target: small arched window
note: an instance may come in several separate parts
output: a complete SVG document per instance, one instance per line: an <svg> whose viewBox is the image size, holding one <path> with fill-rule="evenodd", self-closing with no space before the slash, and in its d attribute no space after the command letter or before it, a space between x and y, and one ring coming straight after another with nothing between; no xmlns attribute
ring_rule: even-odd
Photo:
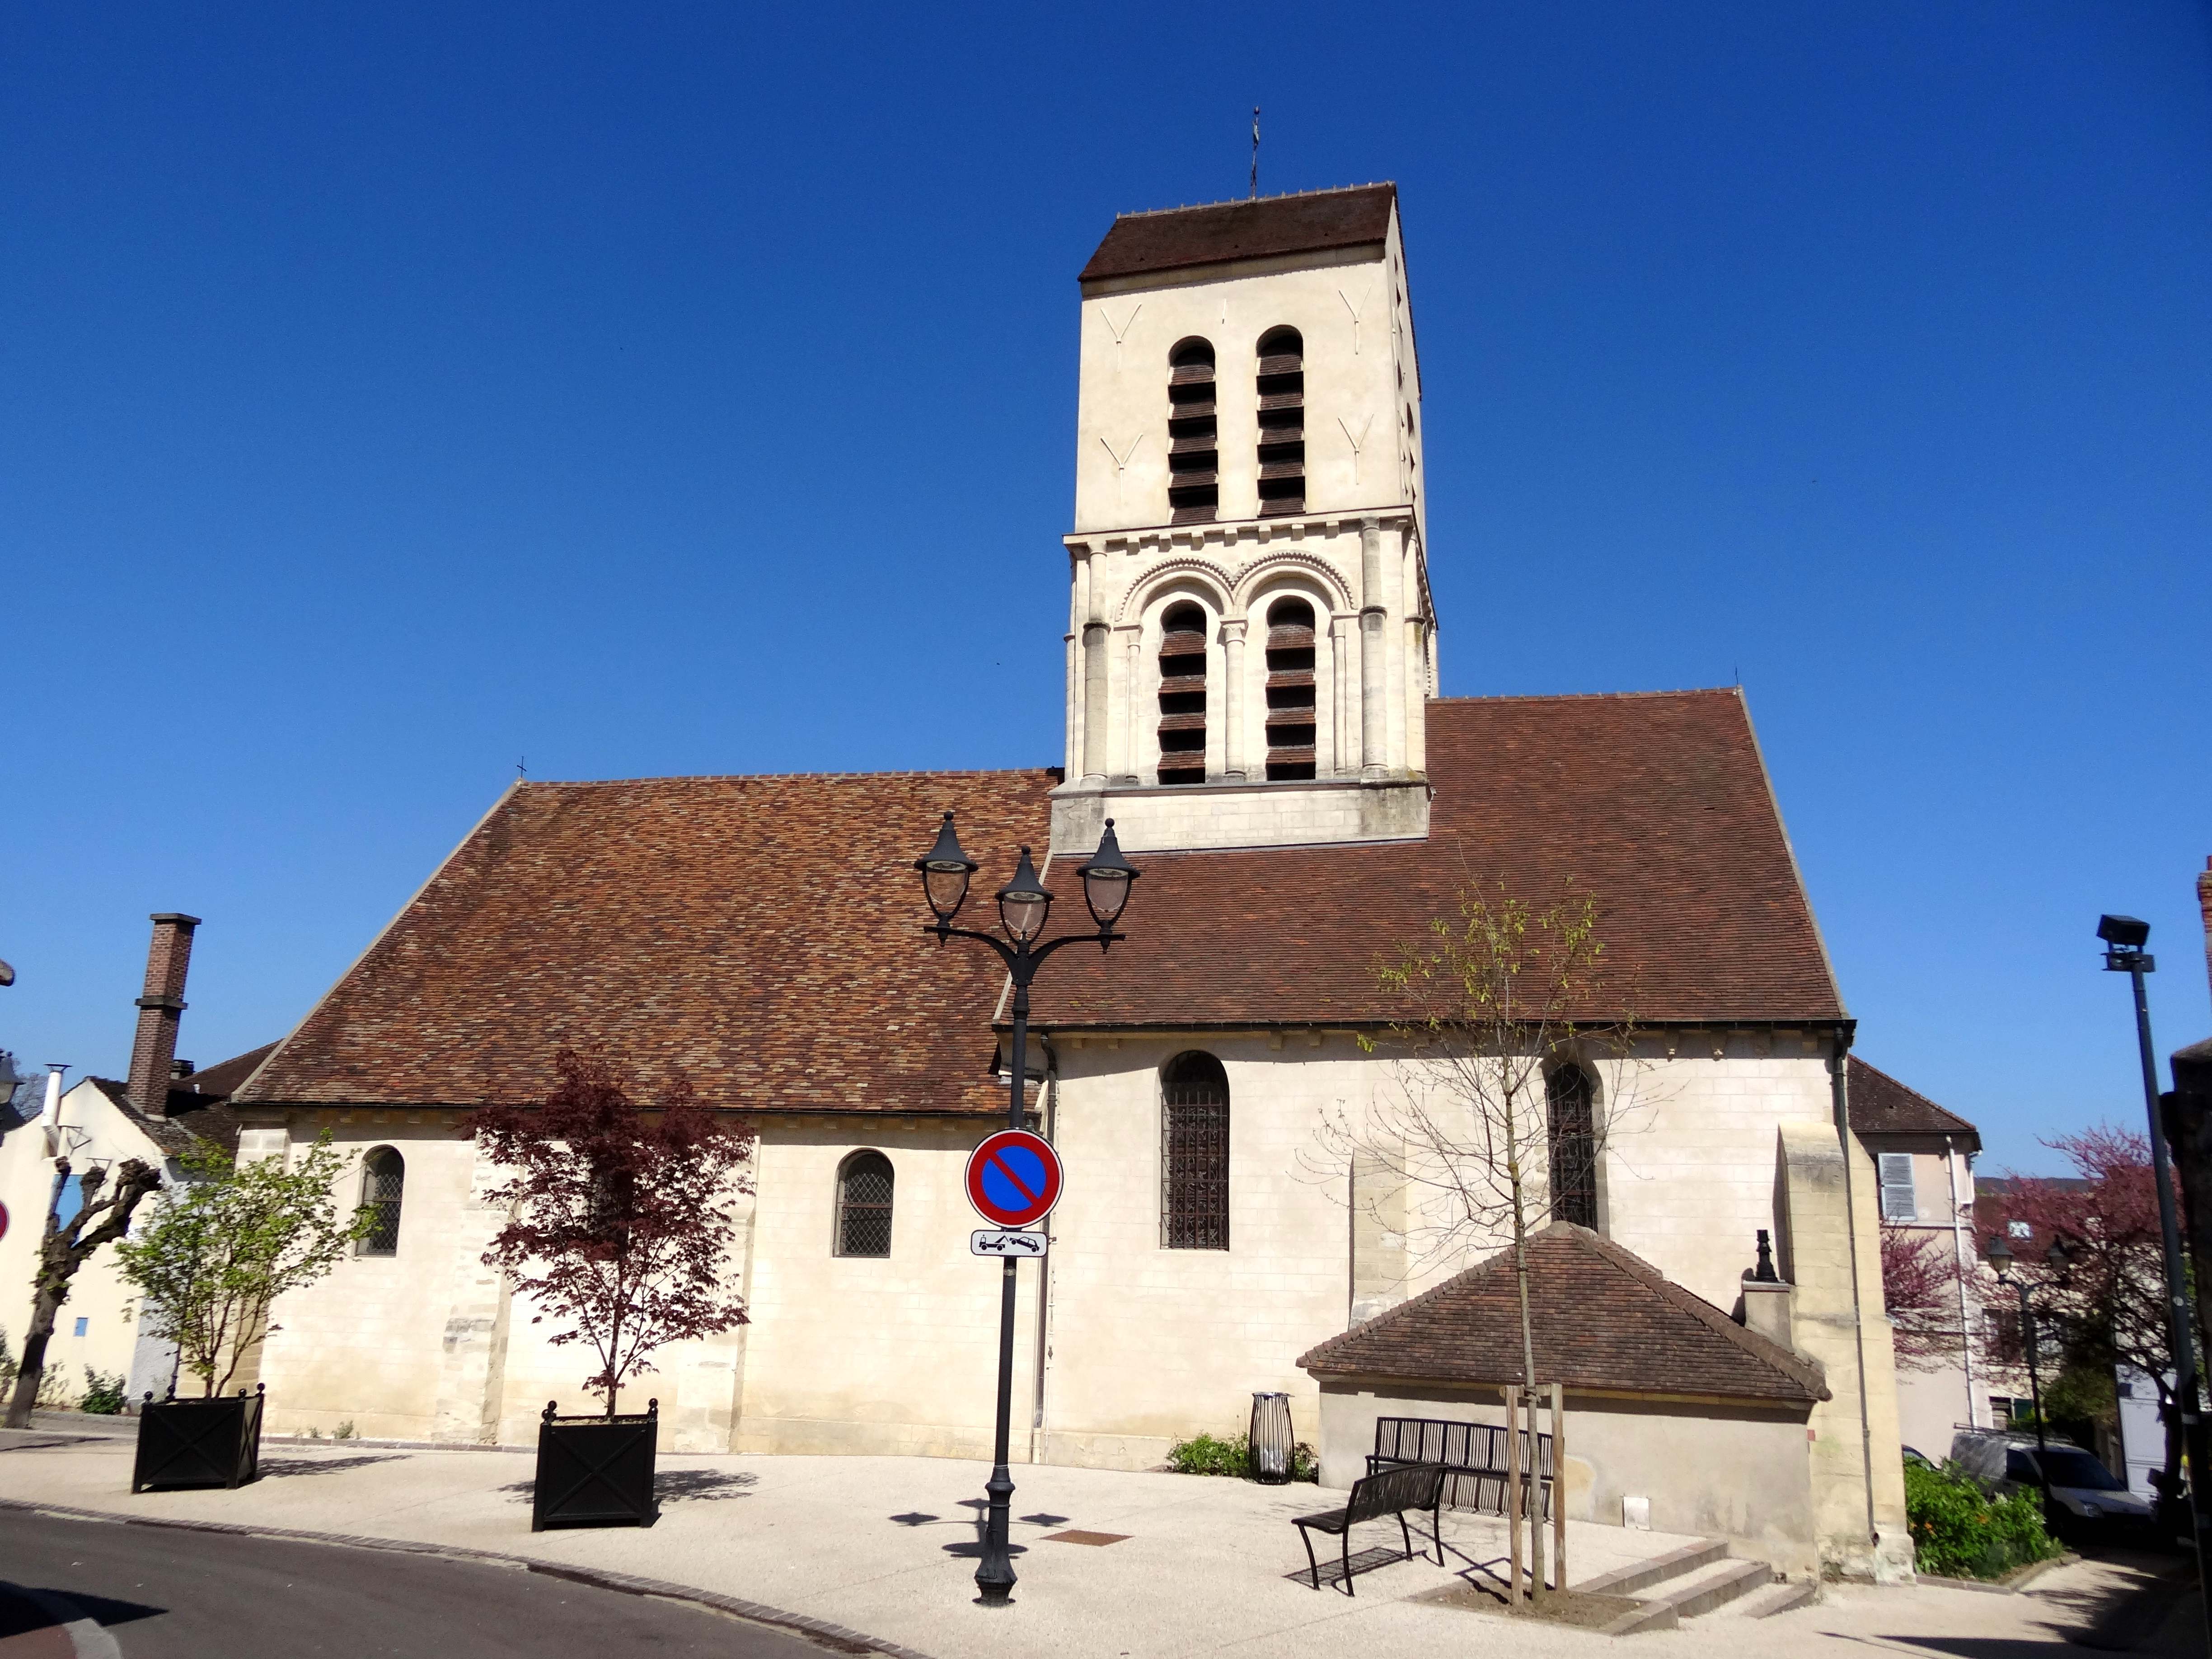
<svg viewBox="0 0 2212 1659"><path fill-rule="evenodd" d="M842 1164L838 1172L836 1252L840 1256L888 1258L890 1255L895 1176L890 1161L878 1152L856 1152Z"/></svg>
<svg viewBox="0 0 2212 1659"><path fill-rule="evenodd" d="M369 1217L369 1227L357 1243L357 1254L365 1256L389 1256L397 1255L404 1191L404 1165L402 1155L390 1146L380 1146L371 1151L363 1160L360 1206Z"/></svg>
<svg viewBox="0 0 2212 1659"><path fill-rule="evenodd" d="M1303 341L1297 330L1285 326L1271 330L1258 341L1258 416L1259 510L1261 517L1299 514L1305 510Z"/></svg>
<svg viewBox="0 0 2212 1659"><path fill-rule="evenodd" d="M1216 416L1215 352L1209 341L1193 337L1179 343L1170 352L1169 430L1170 523L1212 522L1216 518L1218 501L1218 459Z"/></svg>
<svg viewBox="0 0 2212 1659"><path fill-rule="evenodd" d="M1208 1054L1190 1051L1171 1060L1163 1074L1163 1235L1166 1248L1226 1250L1229 1247L1229 1152L1230 1097L1225 1072L1218 1060Z"/></svg>
<svg viewBox="0 0 2212 1659"><path fill-rule="evenodd" d="M1171 605L1164 614L1158 663L1160 672L1158 781L1163 785L1204 782L1206 772L1207 614L1196 604L1186 601Z"/></svg>
<svg viewBox="0 0 2212 1659"><path fill-rule="evenodd" d="M1267 757L1266 775L1269 781L1315 779L1316 775L1316 711L1315 611L1304 599L1286 598L1274 602L1267 613L1266 681Z"/></svg>
<svg viewBox="0 0 2212 1659"><path fill-rule="evenodd" d="M1547 1079L1551 1206L1553 1218L1593 1229L1597 1228L1596 1148L1593 1086L1589 1077L1578 1066L1570 1065L1559 1067Z"/></svg>

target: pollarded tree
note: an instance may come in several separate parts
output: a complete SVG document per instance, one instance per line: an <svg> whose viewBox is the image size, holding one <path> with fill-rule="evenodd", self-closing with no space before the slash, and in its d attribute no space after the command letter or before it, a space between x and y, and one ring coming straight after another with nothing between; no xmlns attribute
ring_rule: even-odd
<svg viewBox="0 0 2212 1659"><path fill-rule="evenodd" d="M681 1077L648 1109L631 1100L625 1075L605 1058L563 1048L555 1057L560 1084L540 1107L480 1109L475 1130L479 1146L514 1176L485 1196L512 1215L482 1259L536 1302L535 1324L550 1316L565 1327L550 1340L555 1346L584 1343L599 1362L583 1386L605 1396L605 1415L612 1419L622 1384L652 1367L651 1356L665 1344L719 1334L747 1322L744 1299L726 1281L726 1259L736 1233L736 1200L752 1189L742 1170L751 1158L750 1136L708 1111Z"/></svg>
<svg viewBox="0 0 2212 1659"><path fill-rule="evenodd" d="M6 1420L9 1428L27 1427L45 1375L45 1356L59 1312L77 1272L100 1246L125 1237L142 1200L161 1185L161 1174L137 1158L125 1161L116 1167L112 1182L106 1170L96 1165L79 1180L80 1206L66 1223L60 1218L60 1200L72 1171L70 1159L56 1159L53 1193L34 1273L33 1312Z"/></svg>
<svg viewBox="0 0 2212 1659"><path fill-rule="evenodd" d="M1394 1084L1358 1115L1341 1109L1323 1121L1320 1170L1375 1172L1370 1188L1404 1194L1406 1216L1374 1218L1402 1225L1409 1247L1431 1260L1486 1254L1502 1243L1512 1251L1518 1297L1522 1381L1534 1386L1536 1377L1527 1254L1528 1236L1547 1218L1595 1225L1597 1174L1606 1150L1635 1106L1634 1027L1619 993L1607 987L1594 897L1568 889L1542 910L1502 889L1492 895L1471 885L1461 890L1456 915L1433 920L1425 938L1407 944L1376 972L1382 994L1402 1010L1378 1040L1362 1037L1362 1047L1391 1056ZM1531 1548L1534 1584L1544 1583L1540 1527Z"/></svg>
<svg viewBox="0 0 2212 1659"><path fill-rule="evenodd" d="M341 1217L334 1188L343 1161L326 1131L298 1158L270 1157L239 1163L219 1147L205 1144L184 1159L185 1180L161 1194L149 1224L118 1247L124 1276L141 1292L143 1326L177 1346L179 1369L200 1379L203 1398L227 1392L252 1346L278 1328L270 1323L270 1312L278 1297L324 1278L374 1224L374 1216L360 1208Z"/></svg>

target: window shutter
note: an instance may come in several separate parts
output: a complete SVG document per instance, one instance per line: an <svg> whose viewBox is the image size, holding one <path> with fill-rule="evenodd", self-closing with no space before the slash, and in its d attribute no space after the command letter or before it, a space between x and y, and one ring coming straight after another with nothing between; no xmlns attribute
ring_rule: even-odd
<svg viewBox="0 0 2212 1659"><path fill-rule="evenodd" d="M1879 1156L1881 1216L1885 1221L1910 1222L1918 1218L1911 1154L1883 1153Z"/></svg>

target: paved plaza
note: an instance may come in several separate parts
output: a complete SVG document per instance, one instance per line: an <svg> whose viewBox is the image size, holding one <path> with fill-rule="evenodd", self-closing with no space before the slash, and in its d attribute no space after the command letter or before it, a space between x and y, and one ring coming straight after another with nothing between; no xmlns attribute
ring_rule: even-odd
<svg viewBox="0 0 2212 1659"><path fill-rule="evenodd" d="M1610 1638L1413 1600L1495 1567L1504 1545L1501 1524L1484 1516L1446 1515L1447 1566L1417 1559L1359 1574L1356 1598L1309 1588L1292 1517L1341 1498L1309 1486L1268 1488L1236 1480L1045 1467L1016 1468L1016 1605L988 1611L972 1603L982 1465L932 1459L669 1455L661 1459L662 1520L651 1529L529 1532L532 1457L522 1453L269 1443L261 1481L241 1490L130 1495L130 1441L62 1429L0 1437L0 1498L79 1512L338 1535L492 1554L685 1587L814 1620L933 1659L1028 1659L1044 1652L1081 1659L1220 1654L1267 1659L1333 1659L1368 1653L1399 1659L1461 1659L1469 1653L1585 1653ZM2057 1568L2019 1595L1933 1588L1831 1587L1819 1604L1759 1620L1721 1610L1682 1628L1625 1638L1656 1656L1892 1651L2010 1659L2057 1651L2129 1587L2130 1570L2106 1563ZM1570 1527L1570 1577L1577 1583L1692 1540L1578 1522ZM2150 1652L2195 1653L2185 1629L2152 1618L2139 1632ZM1378 1524L1359 1537L1363 1547L1396 1543L1395 1527Z"/></svg>

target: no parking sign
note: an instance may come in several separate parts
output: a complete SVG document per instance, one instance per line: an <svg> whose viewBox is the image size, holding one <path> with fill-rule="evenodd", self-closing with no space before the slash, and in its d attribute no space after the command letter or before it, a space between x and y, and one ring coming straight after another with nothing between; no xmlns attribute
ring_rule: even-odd
<svg viewBox="0 0 2212 1659"><path fill-rule="evenodd" d="M1048 1214L1060 1196L1064 1170L1051 1144L1026 1129L1006 1129L992 1134L972 1152L966 1167L965 1186L972 1206L988 1221L999 1228L1017 1229L1030 1227Z"/></svg>

